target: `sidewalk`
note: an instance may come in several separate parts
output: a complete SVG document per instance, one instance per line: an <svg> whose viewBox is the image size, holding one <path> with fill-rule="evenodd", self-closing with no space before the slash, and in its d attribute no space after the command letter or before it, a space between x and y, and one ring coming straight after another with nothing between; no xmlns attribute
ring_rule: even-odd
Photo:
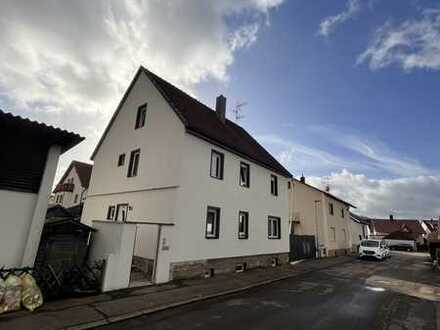
<svg viewBox="0 0 440 330"><path fill-rule="evenodd" d="M88 329L96 326L103 325L134 317L167 309L202 300L242 291L259 286L351 261L354 257L338 257L316 260L308 260L292 265L285 265L274 268L257 269L235 274L220 275L207 279L188 280L177 283L171 283L162 285L122 290L89 297L68 299L59 301L49 302L33 313L25 311L0 315L0 329Z"/></svg>

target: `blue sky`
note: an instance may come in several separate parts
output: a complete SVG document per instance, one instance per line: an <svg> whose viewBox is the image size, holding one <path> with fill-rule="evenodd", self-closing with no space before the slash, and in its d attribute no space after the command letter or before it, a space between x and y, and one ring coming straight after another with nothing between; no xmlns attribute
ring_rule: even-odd
<svg viewBox="0 0 440 330"><path fill-rule="evenodd" d="M153 1L145 0L49 1L32 3L22 0L6 0L1 3L0 41L4 46L0 51L0 108L24 116L81 133L88 140L61 158L58 178L72 159L87 161L117 104L139 65L142 64L212 106L218 93L228 97L228 117L233 119L232 111L237 102L246 102L240 124L246 128L297 177L304 173L311 184L319 186L330 185L332 192L357 205L359 213L372 216L435 217L440 215L440 159L436 123L440 120L438 90L440 79L440 4L435 1L399 0L296 0Z"/></svg>
<svg viewBox="0 0 440 330"><path fill-rule="evenodd" d="M433 123L440 118L438 90L440 79L438 71L427 69L406 70L396 64L372 71L367 63L357 63L358 58L367 48L377 29L388 22L400 22L421 17L422 8L430 8L426 0L421 8L416 2L394 1L364 1L358 13L351 19L341 24L327 36L318 35L320 23L327 17L338 14L346 9L347 1L292 1L284 4L271 13L270 26L264 28L255 45L241 51L229 71L230 81L225 85L221 83L208 83L197 87L198 92L206 102L211 104L217 92L224 89L232 107L237 100L249 102L244 109L245 118L240 123L258 135L273 135L290 142L322 150L354 163L346 167L356 172L360 171L374 178L391 178L402 175L415 175L424 173L411 173L412 167L405 173L379 167L357 168L365 157L344 145L348 135L378 149L385 155L419 162L421 167L426 167L426 174L440 167L440 154L434 150L438 134ZM330 171L338 171L339 164L298 164L294 159L287 165L298 176L303 170L306 175L328 175ZM275 152L282 152L282 146L271 146Z"/></svg>

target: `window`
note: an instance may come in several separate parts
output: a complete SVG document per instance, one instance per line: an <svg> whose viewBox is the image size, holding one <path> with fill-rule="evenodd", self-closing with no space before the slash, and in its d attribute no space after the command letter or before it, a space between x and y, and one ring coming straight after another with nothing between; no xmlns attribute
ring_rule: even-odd
<svg viewBox="0 0 440 330"><path fill-rule="evenodd" d="M333 203L329 203L329 211L330 215L334 215L334 207Z"/></svg>
<svg viewBox="0 0 440 330"><path fill-rule="evenodd" d="M117 204L116 209L115 217L115 221L119 221L126 222L129 208L129 205L125 203L126 204Z"/></svg>
<svg viewBox="0 0 440 330"><path fill-rule="evenodd" d="M143 127L144 127L145 123L146 114L147 110L147 104L142 104L144 105L139 106L137 112L135 128L136 129Z"/></svg>
<svg viewBox="0 0 440 330"><path fill-rule="evenodd" d="M243 162L241 162L240 165L240 186L245 187L250 187L250 165Z"/></svg>
<svg viewBox="0 0 440 330"><path fill-rule="evenodd" d="M248 228L249 216L248 212L240 211L239 214L239 219L238 238L241 239L247 239L248 237Z"/></svg>
<svg viewBox="0 0 440 330"><path fill-rule="evenodd" d="M64 195L60 195L60 202L58 203L63 204L63 199Z"/></svg>
<svg viewBox="0 0 440 330"><path fill-rule="evenodd" d="M78 199L78 194L75 194L74 201L74 203L77 203Z"/></svg>
<svg viewBox="0 0 440 330"><path fill-rule="evenodd" d="M118 167L121 166L123 166L125 162L125 154L120 154L118 158L118 164L117 162Z"/></svg>
<svg viewBox="0 0 440 330"><path fill-rule="evenodd" d="M130 157L128 172L127 176L129 177L133 177L137 176L138 172L139 161L140 155L140 149L138 149L131 152Z"/></svg>
<svg viewBox="0 0 440 330"><path fill-rule="evenodd" d="M271 180L271 194L275 196L279 195L278 194L278 180L277 176L276 176L272 174L270 178Z"/></svg>
<svg viewBox="0 0 440 330"><path fill-rule="evenodd" d="M206 224L206 228L205 237L211 239L215 239L219 238L220 213L220 208L214 207L208 207L207 211Z"/></svg>
<svg viewBox="0 0 440 330"><path fill-rule="evenodd" d="M342 206L341 211L341 217L344 218L345 216L344 206L343 208Z"/></svg>
<svg viewBox="0 0 440 330"><path fill-rule="evenodd" d="M113 206L109 206L108 209L107 216L107 220L114 220L115 212L115 206L111 205Z"/></svg>
<svg viewBox="0 0 440 330"><path fill-rule="evenodd" d="M342 233L344 241L345 243L347 240L347 233L345 229L342 229Z"/></svg>
<svg viewBox="0 0 440 330"><path fill-rule="evenodd" d="M281 237L281 226L280 219L279 217L275 217L269 216L268 219L268 238L271 239L280 239Z"/></svg>
<svg viewBox="0 0 440 330"><path fill-rule="evenodd" d="M330 237L331 241L336 241L336 231L335 227L330 227Z"/></svg>
<svg viewBox="0 0 440 330"><path fill-rule="evenodd" d="M287 184L288 189L290 190L291 188L291 183L292 182L288 181Z"/></svg>
<svg viewBox="0 0 440 330"><path fill-rule="evenodd" d="M211 164L210 173L211 177L223 180L224 155L218 151L212 150L211 157Z"/></svg>

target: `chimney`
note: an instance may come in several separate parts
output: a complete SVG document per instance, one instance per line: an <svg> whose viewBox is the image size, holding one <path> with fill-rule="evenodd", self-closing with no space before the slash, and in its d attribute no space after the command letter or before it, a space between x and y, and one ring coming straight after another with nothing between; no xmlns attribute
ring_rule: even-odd
<svg viewBox="0 0 440 330"><path fill-rule="evenodd" d="M216 112L217 116L222 123L226 123L225 122L226 116L225 118L226 110L226 97L222 96L224 95L219 95L216 99Z"/></svg>
<svg viewBox="0 0 440 330"><path fill-rule="evenodd" d="M326 185L325 190L326 192L330 192L330 185Z"/></svg>
<svg viewBox="0 0 440 330"><path fill-rule="evenodd" d="M392 214L390 214L389 219L391 221L395 220L394 219Z"/></svg>
<svg viewBox="0 0 440 330"><path fill-rule="evenodd" d="M306 182L306 180L303 174L302 175L300 178L300 182L305 184Z"/></svg>

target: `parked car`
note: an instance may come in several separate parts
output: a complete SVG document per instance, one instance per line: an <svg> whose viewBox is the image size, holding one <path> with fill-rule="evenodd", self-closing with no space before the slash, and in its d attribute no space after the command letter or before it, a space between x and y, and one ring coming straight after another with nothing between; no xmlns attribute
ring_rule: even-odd
<svg viewBox="0 0 440 330"><path fill-rule="evenodd" d="M390 256L390 251L384 240L367 239L361 241L359 249L359 256L360 258L367 257L371 257L375 258L379 260L382 260Z"/></svg>

